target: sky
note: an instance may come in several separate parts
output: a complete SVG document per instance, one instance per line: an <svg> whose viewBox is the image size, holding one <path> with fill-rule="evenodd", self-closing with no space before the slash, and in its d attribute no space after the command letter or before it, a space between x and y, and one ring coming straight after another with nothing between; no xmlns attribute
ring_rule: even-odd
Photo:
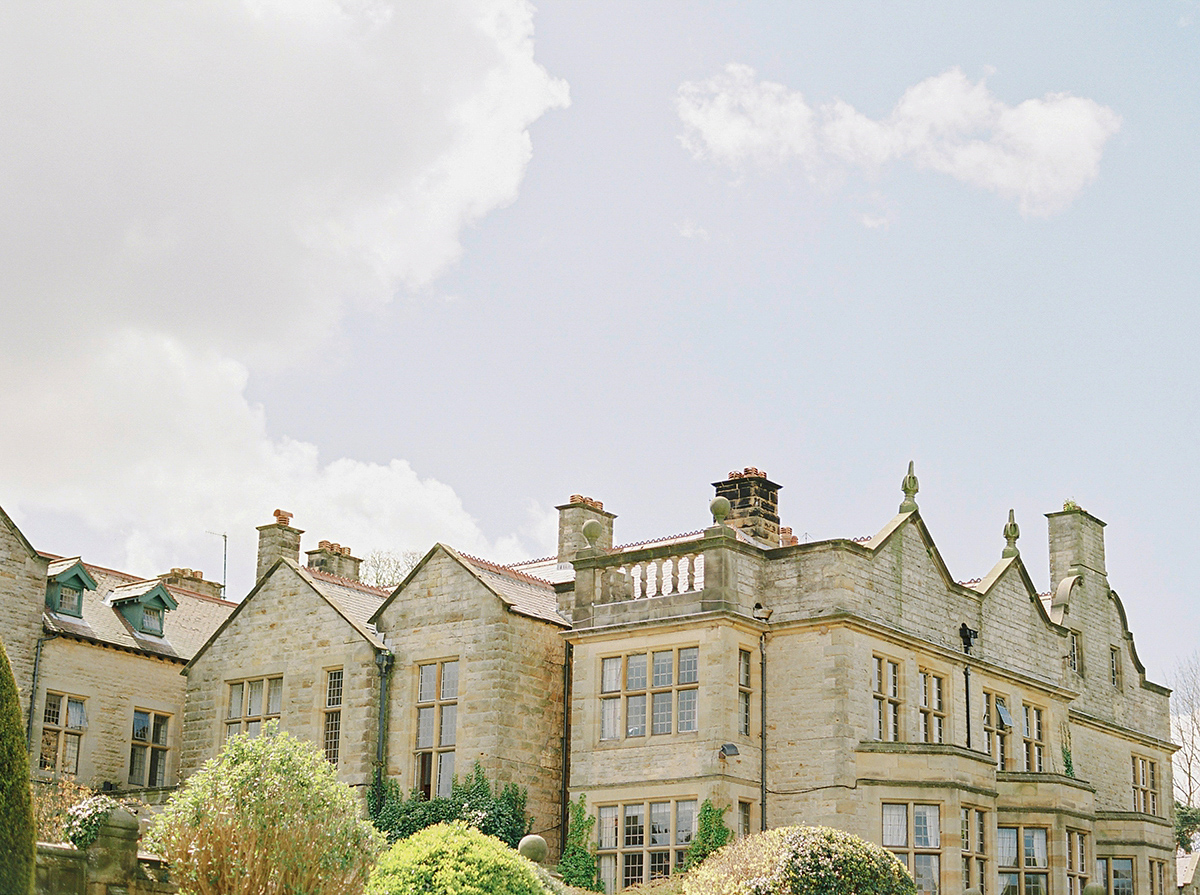
<svg viewBox="0 0 1200 895"><path fill-rule="evenodd" d="M254 0L156 4L110 1L4 5L0 30L0 503L38 548L149 576L183 565L220 580L226 533L232 599L251 589L257 533L276 507L292 512L309 550L321 538L368 550L427 550L436 540L502 562L554 553L557 505L576 492L604 501L622 543L703 528L714 481L753 465L781 484L781 520L805 540L874 534L895 514L908 461L915 461L921 513L955 578L982 577L1000 558L1009 508L1022 528L1021 553L1039 589L1049 589L1045 516L1071 499L1106 522L1109 580L1123 600L1141 659L1158 682L1196 649L1200 612L1187 571L1200 533L1196 447L1200 418L1193 334L1200 325L1200 2L940 4L451 0L430 5L364 0Z"/></svg>

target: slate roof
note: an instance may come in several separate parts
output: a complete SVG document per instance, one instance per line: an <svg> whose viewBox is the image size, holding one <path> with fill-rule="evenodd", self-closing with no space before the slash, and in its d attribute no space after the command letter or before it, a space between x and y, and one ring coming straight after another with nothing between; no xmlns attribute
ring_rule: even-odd
<svg viewBox="0 0 1200 895"><path fill-rule="evenodd" d="M189 660L234 609L236 604L173 586L163 585L177 601L178 607L165 613L163 637L136 632L119 610L108 604L113 594L143 593L161 582L157 579L144 579L130 574L84 563L84 567L97 583L97 590L82 592L82 618L45 609L43 615L43 626L47 631L152 655L183 661ZM51 560L51 574L66 570L79 561L78 557L62 558L41 554Z"/></svg>
<svg viewBox="0 0 1200 895"><path fill-rule="evenodd" d="M516 613L564 626L569 623L558 612L557 596L551 582L522 571L465 554L458 554L484 584L495 593Z"/></svg>
<svg viewBox="0 0 1200 895"><path fill-rule="evenodd" d="M295 566L314 588L326 598L337 611L377 648L384 649L384 644L373 624L369 620L391 592L387 589L372 587L353 580L330 574L317 569L296 564Z"/></svg>

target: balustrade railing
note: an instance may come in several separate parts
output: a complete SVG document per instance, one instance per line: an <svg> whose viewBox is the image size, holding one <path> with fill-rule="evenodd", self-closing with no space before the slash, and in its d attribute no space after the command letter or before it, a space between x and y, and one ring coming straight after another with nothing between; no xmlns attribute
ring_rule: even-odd
<svg viewBox="0 0 1200 895"><path fill-rule="evenodd" d="M704 586L704 558L702 553L682 553L678 555L630 557L620 564L599 569L601 601L649 598L702 590Z"/></svg>

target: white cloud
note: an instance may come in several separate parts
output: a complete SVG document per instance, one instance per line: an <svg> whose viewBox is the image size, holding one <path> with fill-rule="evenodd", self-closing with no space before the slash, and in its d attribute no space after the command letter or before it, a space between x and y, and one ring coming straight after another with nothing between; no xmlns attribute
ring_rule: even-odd
<svg viewBox="0 0 1200 895"><path fill-rule="evenodd" d="M859 218L861 224L870 229L887 229L890 225L889 219L885 216L868 213L862 213Z"/></svg>
<svg viewBox="0 0 1200 895"><path fill-rule="evenodd" d="M682 237L689 239L699 239L706 242L710 239L707 230L690 219L686 219L678 225L678 231Z"/></svg>
<svg viewBox="0 0 1200 895"><path fill-rule="evenodd" d="M828 168L847 167L875 174L887 163L904 159L1015 201L1024 215L1045 216L1064 210L1097 175L1105 143L1120 127L1121 119L1114 111L1091 100L1055 92L1011 107L994 96L983 81L972 82L957 68L911 86L888 115L875 121L839 99L812 109L800 94L771 81L755 81L754 71L743 65L728 65L724 72L705 81L684 83L678 91L677 110L686 130L680 139L694 157L719 162L739 170L750 165L769 167L795 160L811 175Z"/></svg>
<svg viewBox="0 0 1200 895"><path fill-rule="evenodd" d="M401 458L384 464L321 457L315 445L268 435L264 410L245 398L252 369L296 365L333 334L345 312L385 304L399 291L424 289L458 257L463 228L515 199L533 148L528 127L548 110L567 105L567 87L534 60L532 6L525 0L465 0L407 5L379 0L224 0L202 4L144 4L118 1L39 7L11 3L0 10L0 44L10 76L0 83L0 279L5 313L0 332L0 401L7 411L0 433L0 502L13 511L76 513L97 530L122 533L129 563L141 571L179 565L208 529L229 530L232 552L278 507L294 511L299 527L364 551L376 546L423 549L436 537L484 554L544 552L545 513L532 509L512 534L490 543L448 485L422 477ZM253 559L231 554L231 573Z"/></svg>

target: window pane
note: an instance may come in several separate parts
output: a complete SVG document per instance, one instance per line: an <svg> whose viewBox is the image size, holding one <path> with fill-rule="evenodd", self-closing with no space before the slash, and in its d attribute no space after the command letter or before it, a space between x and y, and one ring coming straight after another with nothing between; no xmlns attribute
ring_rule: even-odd
<svg viewBox="0 0 1200 895"><path fill-rule="evenodd" d="M44 723L50 725L58 726L60 724L62 696L54 694L47 694L44 713Z"/></svg>
<svg viewBox="0 0 1200 895"><path fill-rule="evenodd" d="M986 854L986 824L985 820L986 816L985 812L978 810L975 812L976 818L976 826L977 846L976 850L978 854Z"/></svg>
<svg viewBox="0 0 1200 895"><path fill-rule="evenodd" d="M342 702L343 676L343 671L340 669L328 671L327 682L326 707L332 708L341 706Z"/></svg>
<svg viewBox="0 0 1200 895"><path fill-rule="evenodd" d="M646 656L642 655L631 655L626 658L626 689L633 690L645 689L647 677Z"/></svg>
<svg viewBox="0 0 1200 895"><path fill-rule="evenodd" d="M419 673L418 702L424 702L434 701L436 693L436 665L424 665L419 667Z"/></svg>
<svg viewBox="0 0 1200 895"><path fill-rule="evenodd" d="M1003 867L1013 867L1018 866L1017 829L1009 827L999 827L997 835L997 853L999 865Z"/></svg>
<svg viewBox="0 0 1200 895"><path fill-rule="evenodd" d="M650 855L650 869L649 879L652 880L664 878L668 876L670 872L671 860L671 854L668 850L659 852L652 852Z"/></svg>
<svg viewBox="0 0 1200 895"><path fill-rule="evenodd" d="M599 868L600 876L605 888L605 892L611 895L616 891L616 871L617 867L615 855L602 855L599 859Z"/></svg>
<svg viewBox="0 0 1200 895"><path fill-rule="evenodd" d="M601 700L601 739L618 739L620 735L620 698L609 698Z"/></svg>
<svg viewBox="0 0 1200 895"><path fill-rule="evenodd" d="M598 848L603 849L617 848L618 828L618 810L616 806L603 806L598 809Z"/></svg>
<svg viewBox="0 0 1200 895"><path fill-rule="evenodd" d="M1132 859L1124 858L1112 858L1112 895L1133 895L1134 891L1133 876L1133 864Z"/></svg>
<svg viewBox="0 0 1200 895"><path fill-rule="evenodd" d="M630 737L635 736L643 736L646 732L646 695L627 697L627 710L626 735Z"/></svg>
<svg viewBox="0 0 1200 895"><path fill-rule="evenodd" d="M626 805L624 809L624 828L623 843L625 847L644 845L644 806L640 805Z"/></svg>
<svg viewBox="0 0 1200 895"><path fill-rule="evenodd" d="M247 704L246 715L250 717L262 716L263 681L260 680L247 682Z"/></svg>
<svg viewBox="0 0 1200 895"><path fill-rule="evenodd" d="M131 746L129 778L128 781L131 785L143 785L145 778L145 767L147 746Z"/></svg>
<svg viewBox="0 0 1200 895"><path fill-rule="evenodd" d="M750 652L745 650L739 650L739 685L745 687L749 687L750 683L751 665L750 666L751 657Z"/></svg>
<svg viewBox="0 0 1200 895"><path fill-rule="evenodd" d="M623 868L623 886L627 887L643 882L643 856L641 852L635 853L628 853L624 855Z"/></svg>
<svg viewBox="0 0 1200 895"><path fill-rule="evenodd" d="M893 847L908 845L907 805L883 804L883 845Z"/></svg>
<svg viewBox="0 0 1200 895"><path fill-rule="evenodd" d="M149 607L143 608L142 627L144 633L161 634L163 630L163 617L161 609Z"/></svg>
<svg viewBox="0 0 1200 895"><path fill-rule="evenodd" d="M147 786L159 787L164 785L165 781L165 775L167 751L163 749L150 749L150 756L149 775L147 781Z"/></svg>
<svg viewBox="0 0 1200 895"><path fill-rule="evenodd" d="M438 798L447 798L451 796L454 773L454 762L455 754L451 752L443 752L438 755L438 771L437 794Z"/></svg>
<svg viewBox="0 0 1200 895"><path fill-rule="evenodd" d="M672 651L653 652L652 679L652 686L657 687L663 687L672 686L673 682L674 655Z"/></svg>
<svg viewBox="0 0 1200 895"><path fill-rule="evenodd" d="M668 801L650 804L650 846L670 845L670 823L671 805Z"/></svg>
<svg viewBox="0 0 1200 895"><path fill-rule="evenodd" d="M683 800L676 803L676 844L690 844L695 832L697 804L695 800Z"/></svg>
<svg viewBox="0 0 1200 895"><path fill-rule="evenodd" d="M324 736L324 753L327 760L336 767L340 757L340 710L336 710L325 713Z"/></svg>
<svg viewBox="0 0 1200 895"><path fill-rule="evenodd" d="M435 712L433 707L418 708L417 729L417 741L416 745L418 749L433 747Z"/></svg>
<svg viewBox="0 0 1200 895"><path fill-rule="evenodd" d="M39 765L40 770L53 770L57 769L58 745L58 732L54 730L44 730L42 735Z"/></svg>
<svg viewBox="0 0 1200 895"><path fill-rule="evenodd" d="M244 685L241 683L230 684L227 718L238 718L242 717L242 706Z"/></svg>
<svg viewBox="0 0 1200 895"><path fill-rule="evenodd" d="M253 720L246 723L246 731L249 737L254 737L258 736L261 730L261 720Z"/></svg>
<svg viewBox="0 0 1200 895"><path fill-rule="evenodd" d="M916 854L914 858L914 878L916 885L916 891L925 895L936 895L940 892L939 885L940 880L939 865L939 859L938 855Z"/></svg>
<svg viewBox="0 0 1200 895"><path fill-rule="evenodd" d="M698 647L680 649L679 654L679 663L678 684L698 683Z"/></svg>
<svg viewBox="0 0 1200 895"><path fill-rule="evenodd" d="M1002 873L999 875L1000 895L1021 895L1019 888L1019 878L1017 874L1013 873Z"/></svg>
<svg viewBox="0 0 1200 895"><path fill-rule="evenodd" d="M440 746L448 746L455 745L456 739L456 714L457 706L453 704L442 706L439 742Z"/></svg>
<svg viewBox="0 0 1200 895"><path fill-rule="evenodd" d="M135 711L132 732L132 739L141 741L145 741L149 740L150 725L149 713L141 711Z"/></svg>
<svg viewBox="0 0 1200 895"><path fill-rule="evenodd" d="M63 773L72 774L78 774L78 762L81 736L69 733L64 735L64 745L62 767L61 769Z"/></svg>
<svg viewBox="0 0 1200 895"><path fill-rule="evenodd" d="M614 692L620 690L620 677L621 659L618 657L606 658L602 660L602 671L601 692Z"/></svg>
<svg viewBox="0 0 1200 895"><path fill-rule="evenodd" d="M1047 831L1043 829L1031 829L1027 828L1024 832L1024 867L1048 867L1047 852Z"/></svg>
<svg viewBox="0 0 1200 895"><path fill-rule="evenodd" d="M459 665L458 661L449 661L442 664L441 700L453 700L457 698L458 686L458 675Z"/></svg>
<svg viewBox="0 0 1200 895"><path fill-rule="evenodd" d="M697 709L698 701L698 689L678 691L678 732L696 731L698 727Z"/></svg>
<svg viewBox="0 0 1200 895"><path fill-rule="evenodd" d="M275 678L268 681L268 698L267 713L274 715L279 714L281 710L282 686L282 678Z"/></svg>
<svg viewBox="0 0 1200 895"><path fill-rule="evenodd" d="M83 729L86 725L85 707L82 700L73 698L68 698L67 727L73 729Z"/></svg>
<svg viewBox="0 0 1200 895"><path fill-rule="evenodd" d="M913 830L914 846L918 848L940 848L939 806L915 805L913 809Z"/></svg>
<svg viewBox="0 0 1200 895"><path fill-rule="evenodd" d="M670 734L673 728L672 719L672 711L673 695L670 691L652 694L652 734Z"/></svg>
<svg viewBox="0 0 1200 895"><path fill-rule="evenodd" d="M750 694L744 691L739 693L739 732L743 735L749 735L750 729Z"/></svg>
<svg viewBox="0 0 1200 895"><path fill-rule="evenodd" d="M153 719L152 740L155 744L165 746L167 745L169 717L155 714Z"/></svg>
<svg viewBox="0 0 1200 895"><path fill-rule="evenodd" d="M1047 895L1048 889L1048 878L1047 874L1039 873L1025 873L1025 895Z"/></svg>

